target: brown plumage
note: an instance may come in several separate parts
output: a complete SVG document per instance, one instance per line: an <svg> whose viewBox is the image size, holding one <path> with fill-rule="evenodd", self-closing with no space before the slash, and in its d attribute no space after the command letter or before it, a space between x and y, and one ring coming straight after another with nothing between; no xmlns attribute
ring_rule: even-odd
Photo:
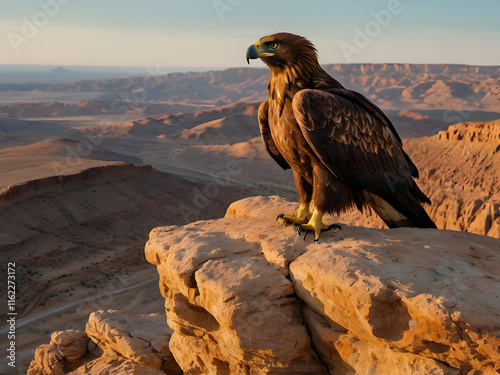
<svg viewBox="0 0 500 375"><path fill-rule="evenodd" d="M261 132L267 150L273 159L284 169L292 168L300 204L298 216L280 215L287 223L298 224L298 230L313 231L317 242L321 232L333 228L322 224L323 213L339 214L353 207L360 209L369 204L390 228L403 226L429 228L436 227L420 204L422 202L430 203L429 199L418 187L412 177L418 177L418 170L402 148L402 142L392 123L378 107L359 93L346 89L320 67L315 47L306 38L288 33L279 33L262 38L247 50L247 60L260 58L271 70L268 88L268 99L261 104L258 115Z"/></svg>

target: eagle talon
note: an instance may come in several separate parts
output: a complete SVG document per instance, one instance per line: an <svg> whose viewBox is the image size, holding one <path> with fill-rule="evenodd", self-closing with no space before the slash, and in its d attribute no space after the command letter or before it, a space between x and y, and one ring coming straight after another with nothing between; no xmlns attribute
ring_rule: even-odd
<svg viewBox="0 0 500 375"><path fill-rule="evenodd" d="M296 227L297 233L297 237L300 237L300 235L302 231L302 229L300 225L297 225Z"/></svg>
<svg viewBox="0 0 500 375"><path fill-rule="evenodd" d="M330 231L328 230L336 229L335 233L340 230L342 230L342 227L340 225L336 224L332 224L326 228L321 230L323 232Z"/></svg>
<svg viewBox="0 0 500 375"><path fill-rule="evenodd" d="M281 214L277 216L276 221L280 220L278 219L283 219L284 221L285 226L288 226L292 224L292 223L289 219L284 217L285 215L283 214Z"/></svg>
<svg viewBox="0 0 500 375"><path fill-rule="evenodd" d="M277 222L280 218L281 219L283 220L285 225L287 226L292 224L301 225L299 224L304 224L308 222L308 218L306 216L302 217L301 216L297 217L289 215L283 214L281 214L277 216L276 220Z"/></svg>
<svg viewBox="0 0 500 375"><path fill-rule="evenodd" d="M313 232L309 230L305 230L305 234L303 240L305 241L307 237L308 234ZM317 238L316 235L318 233L315 233L314 243L316 244L319 243L319 235ZM302 231L302 228L301 229Z"/></svg>
<svg viewBox="0 0 500 375"><path fill-rule="evenodd" d="M334 230L334 233L342 229L340 225L336 224L332 224L328 226L322 223L323 212L315 210L310 220L307 224L299 224L297 227L297 235L299 235L301 231L305 231L304 240L305 240L309 232L314 233L314 243L319 243L319 240L322 233L327 231Z"/></svg>

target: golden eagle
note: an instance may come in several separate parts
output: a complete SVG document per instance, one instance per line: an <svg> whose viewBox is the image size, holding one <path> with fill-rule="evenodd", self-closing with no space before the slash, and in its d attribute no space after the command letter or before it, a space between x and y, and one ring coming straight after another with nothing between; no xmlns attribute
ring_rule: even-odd
<svg viewBox="0 0 500 375"><path fill-rule="evenodd" d="M287 224L297 224L297 232L314 232L316 243L322 231L341 228L337 225L326 226L322 221L324 213L339 214L355 206L360 210L366 205L370 205L389 227L408 227L437 228L423 208L421 202L430 203L429 199L419 188L412 177L418 178L418 170L407 154L402 150L402 142L393 125L381 109L359 93L346 89L320 66L316 49L307 38L288 33L278 33L264 37L247 49L246 60L259 58L271 69L268 87L268 98L259 106L258 117L263 140L270 156L284 169L292 168L300 204L297 216L279 215Z"/></svg>

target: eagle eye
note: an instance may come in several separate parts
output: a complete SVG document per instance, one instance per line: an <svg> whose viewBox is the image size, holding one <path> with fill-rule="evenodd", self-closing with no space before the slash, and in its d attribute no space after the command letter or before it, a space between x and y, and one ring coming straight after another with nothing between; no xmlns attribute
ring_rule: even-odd
<svg viewBox="0 0 500 375"><path fill-rule="evenodd" d="M270 48L275 49L278 47L278 43L276 42L269 42L269 44Z"/></svg>

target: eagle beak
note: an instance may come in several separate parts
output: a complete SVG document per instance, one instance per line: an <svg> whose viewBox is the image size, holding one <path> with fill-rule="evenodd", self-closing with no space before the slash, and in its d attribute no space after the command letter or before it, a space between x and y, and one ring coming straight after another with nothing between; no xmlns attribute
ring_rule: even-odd
<svg viewBox="0 0 500 375"><path fill-rule="evenodd" d="M251 45L248 49L246 55L246 60L248 64L250 64L249 60L252 59L256 59L262 57L269 56L273 56L274 54L275 53L262 52L260 47L260 43L258 42L256 43Z"/></svg>
<svg viewBox="0 0 500 375"><path fill-rule="evenodd" d="M252 44L248 49L246 55L246 60L248 64L250 64L249 60L251 59L255 59L259 57L259 51L256 47L255 44Z"/></svg>

